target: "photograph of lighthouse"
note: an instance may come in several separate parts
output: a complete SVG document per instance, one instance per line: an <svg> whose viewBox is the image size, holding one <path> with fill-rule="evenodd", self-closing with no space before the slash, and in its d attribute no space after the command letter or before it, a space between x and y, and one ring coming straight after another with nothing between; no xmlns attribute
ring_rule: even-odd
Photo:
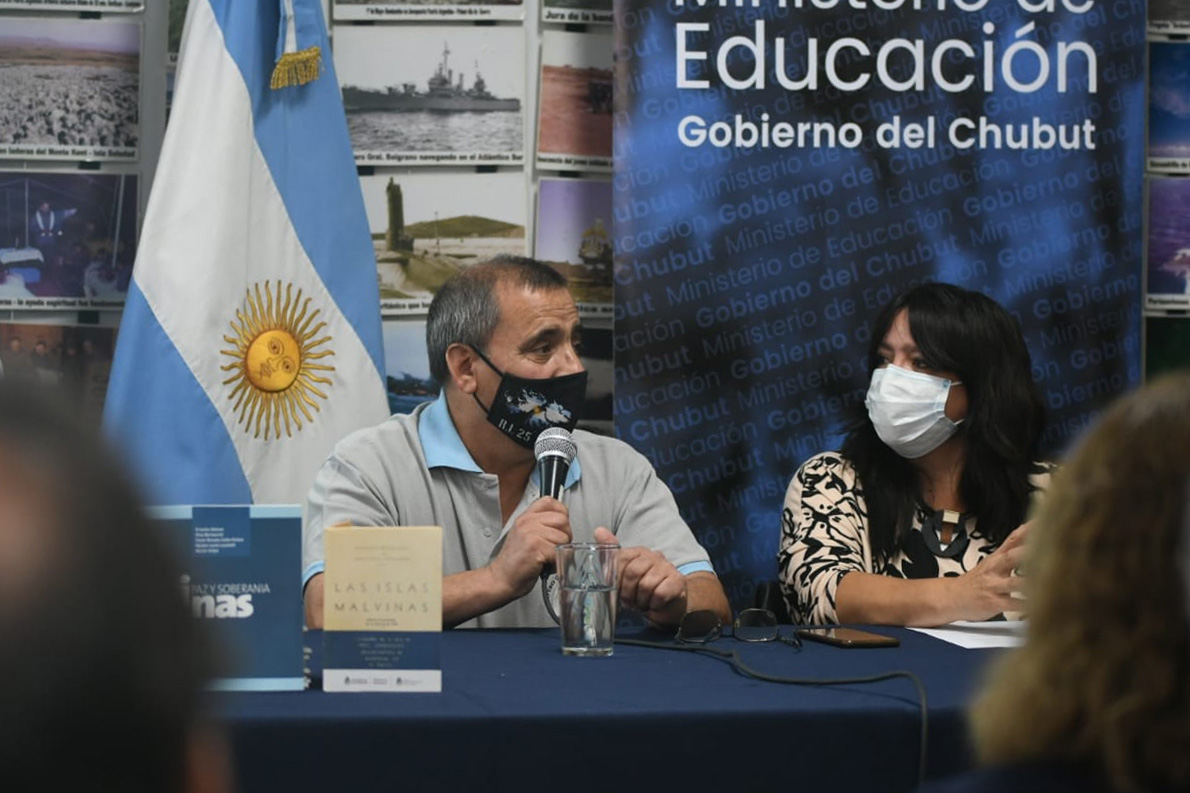
<svg viewBox="0 0 1190 793"><path fill-rule="evenodd" d="M424 314L441 284L461 269L501 253L526 255L527 189L523 172L478 173L433 169L360 177L376 258L382 312L385 316Z"/></svg>
<svg viewBox="0 0 1190 793"><path fill-rule="evenodd" d="M334 30L334 59L357 163L377 165L521 165L524 160L524 116L525 78L524 31L522 27L376 26L339 25Z"/></svg>

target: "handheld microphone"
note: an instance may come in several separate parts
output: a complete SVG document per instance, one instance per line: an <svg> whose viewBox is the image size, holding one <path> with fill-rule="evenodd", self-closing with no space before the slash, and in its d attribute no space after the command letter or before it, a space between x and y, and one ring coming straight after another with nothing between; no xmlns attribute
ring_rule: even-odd
<svg viewBox="0 0 1190 793"><path fill-rule="evenodd" d="M534 448L540 485L541 496L560 499L570 465L577 453L577 448L570 432L562 427L549 427L538 435Z"/></svg>
<svg viewBox="0 0 1190 793"><path fill-rule="evenodd" d="M570 465L577 453L577 448L569 430L559 427L550 427L540 433L535 441L534 452L536 458L541 497L549 497L560 499ZM559 622L560 607L557 577L554 574L554 564L544 565L540 575L542 596L547 610L555 622Z"/></svg>

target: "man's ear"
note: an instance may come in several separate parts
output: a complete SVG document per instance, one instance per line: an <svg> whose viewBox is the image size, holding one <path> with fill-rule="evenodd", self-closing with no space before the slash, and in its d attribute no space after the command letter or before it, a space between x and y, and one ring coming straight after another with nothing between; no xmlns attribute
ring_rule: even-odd
<svg viewBox="0 0 1190 793"><path fill-rule="evenodd" d="M479 357L471 347L458 343L452 343L446 351L446 361L451 378L456 387L464 394L475 394L478 388L476 373L476 368L480 363Z"/></svg>

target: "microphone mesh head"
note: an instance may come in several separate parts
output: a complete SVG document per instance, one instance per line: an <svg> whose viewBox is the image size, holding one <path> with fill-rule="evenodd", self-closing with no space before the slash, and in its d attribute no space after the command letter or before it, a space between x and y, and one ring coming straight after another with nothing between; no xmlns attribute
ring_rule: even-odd
<svg viewBox="0 0 1190 793"><path fill-rule="evenodd" d="M577 452L577 448L570 431L561 427L550 427L541 432L537 437L534 448L535 457L539 459L544 455L550 453L563 455L568 464L572 462Z"/></svg>

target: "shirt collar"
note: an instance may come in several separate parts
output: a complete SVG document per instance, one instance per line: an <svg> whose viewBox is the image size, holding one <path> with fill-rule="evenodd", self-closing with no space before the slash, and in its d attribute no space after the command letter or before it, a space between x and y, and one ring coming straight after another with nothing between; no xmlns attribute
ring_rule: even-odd
<svg viewBox="0 0 1190 793"><path fill-rule="evenodd" d="M418 428L421 445L428 468L447 467L475 473L483 473L482 469L475 462L459 436L449 412L445 392L442 391L439 396L419 417Z"/></svg>
<svg viewBox="0 0 1190 793"><path fill-rule="evenodd" d="M476 473L483 473L463 443L451 418L444 390L421 414L418 421L419 438L428 468L446 467ZM581 467L577 455L569 467L563 489L570 489L581 478ZM535 467L530 477L533 484L541 489L538 474Z"/></svg>

